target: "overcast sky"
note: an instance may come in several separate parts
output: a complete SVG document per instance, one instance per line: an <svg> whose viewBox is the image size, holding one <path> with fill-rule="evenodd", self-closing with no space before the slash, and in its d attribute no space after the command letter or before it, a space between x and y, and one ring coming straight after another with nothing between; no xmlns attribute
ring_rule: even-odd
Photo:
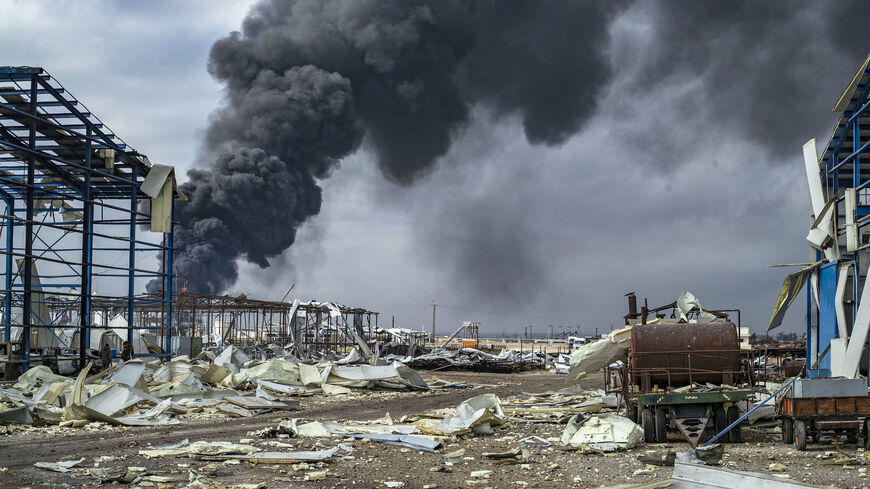
<svg viewBox="0 0 870 489"><path fill-rule="evenodd" d="M299 227L296 243L264 269L240 259L239 281L229 291L278 301L293 282L295 297L331 301L380 311L383 326L395 315L397 327L430 328L433 298L438 301L437 330L445 334L464 320L481 320L481 335L520 332L530 324L538 334L551 324L590 333L620 325L626 310L625 292L635 291L653 306L673 301L683 290L690 290L710 308L741 308L744 324L759 332L766 324L786 270L768 265L806 261L809 205L800 145L814 136L825 144L835 119L830 110L865 54L868 44L838 34L809 7L758 13L748 4L730 3L727 16L713 8L687 7L693 3L628 3L611 17L595 45L575 46L579 50L598 50L609 74L593 94L593 110L580 128L556 144L533 144L523 115L486 101L470 104L469 122L456 132L448 151L411 184L394 184L369 144L364 144L318 182L323 190L322 210ZM0 1L0 65L41 65L132 146L156 162L171 164L182 170L209 166L201 147L209 118L222 102L222 87L206 70L211 44L239 28L252 1L138 2L71 1L66 2ZM802 304L786 316L785 330L801 331L804 311Z"/></svg>

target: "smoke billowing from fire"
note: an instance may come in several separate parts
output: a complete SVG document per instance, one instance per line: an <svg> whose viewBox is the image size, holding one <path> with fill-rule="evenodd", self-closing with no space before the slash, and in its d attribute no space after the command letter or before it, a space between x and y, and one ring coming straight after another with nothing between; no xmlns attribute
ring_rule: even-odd
<svg viewBox="0 0 870 489"><path fill-rule="evenodd" d="M703 137L734 137L754 143L769 153L792 151L815 133L829 100L867 50L860 27L868 8L864 2L811 3L705 2L678 0L643 2L618 1L264 0L252 8L239 31L217 41L210 52L209 71L227 89L223 106L215 112L207 130L203 168L191 171L183 189L192 199L177 206L175 271L197 292L223 292L235 282L239 257L263 267L293 244L298 226L321 210L321 191L317 181L328 177L342 159L364 146L388 180L405 186L426 175L470 121L471 109L479 106L498 117L517 118L531 144L558 145L580 131L593 116L607 112L613 137L601 142L603 156L609 144L618 144L635 151L635 160L665 172L673 170ZM524 223L505 218L503 206L467 206L459 195L445 218L456 234L470 237L458 255L443 258L461 274L473 269L476 280L466 281L477 291L514 280L505 271L524 270L523 276L546 278L527 245L519 240L504 246ZM675 87L682 95L651 123L638 100L653 94L664 98ZM614 28L616 19L627 19L631 32ZM504 189L487 189L484 195L503 199ZM444 255L444 247L431 238L428 245ZM491 233L478 233L481 221L490 224Z"/></svg>
<svg viewBox="0 0 870 489"><path fill-rule="evenodd" d="M410 184L426 173L468 122L470 107L479 103L504 116L519 116L529 142L556 145L573 135L596 110L596 95L609 79L610 69L604 54L608 27L620 4L612 2L514 1L412 1L402 0L290 1L268 0L257 4L243 21L242 29L213 44L208 71L226 87L225 103L212 117L206 135L206 156L212 165L189 172L183 190L191 199L177 205L175 272L185 278L191 292L221 292L237 279L236 259L243 258L264 268L294 242L297 227L320 210L322 193L316 181L329 176L341 159L364 145L375 157L385 177L399 184Z"/></svg>

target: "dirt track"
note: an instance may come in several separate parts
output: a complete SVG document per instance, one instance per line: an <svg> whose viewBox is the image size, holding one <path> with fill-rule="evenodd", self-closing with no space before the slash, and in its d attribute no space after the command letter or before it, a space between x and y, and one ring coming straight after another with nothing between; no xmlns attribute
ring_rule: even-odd
<svg viewBox="0 0 870 489"><path fill-rule="evenodd" d="M81 467L93 467L97 457L111 455L119 459L102 463L102 467L145 466L151 473L172 478L173 482L161 487L177 487L187 480L189 469L207 473L220 484L267 483L267 488L386 487L384 481L405 482L405 488L417 488L433 484L440 488L467 487L592 487L666 479L670 474L668 467L634 474L647 468L635 458L641 453L688 449L675 433L668 445L650 445L620 454L585 454L563 449L556 443L550 448L534 448L525 464L501 465L481 454L511 450L520 438L533 435L551 439L560 436L564 426L555 424L509 423L491 435L446 440L444 453L464 448L466 459L446 468L441 455L362 441L341 441L354 447L353 457L334 460L317 470L329 470L325 480L301 481L305 471L293 472L291 465L247 464L231 465L180 458L146 459L136 453L149 445L171 444L186 438L192 441L240 441L252 430L275 426L279 420L293 417L308 420L364 420L380 418L388 411L394 419L443 407L451 407L468 398L491 391L504 398L524 392L540 392L568 387L565 377L543 372L517 374L423 373L425 378L435 377L489 386L425 393L355 393L351 398L320 396L301 398L302 411L273 413L245 419L187 420L181 425L156 428L126 428L95 431L77 430L24 430L0 436L0 465L9 469L0 473L0 487L92 487L96 479L73 472L62 474L32 467L36 461L55 461L86 458ZM811 446L807 452L799 452L773 441L771 435L747 431L742 444L726 445L725 467L763 472L774 461L786 465L788 474L795 480L838 487L869 487L859 467L823 466L819 456L834 449L830 444ZM335 439L306 439L283 440L298 450L311 449L318 441L328 448L340 442ZM470 484L472 470L492 470L490 477ZM585 387L600 387L600 377L582 381ZM267 440L256 440L254 444L268 450ZM854 456L857 447L843 447ZM100 487L132 487L120 484L110 484Z"/></svg>

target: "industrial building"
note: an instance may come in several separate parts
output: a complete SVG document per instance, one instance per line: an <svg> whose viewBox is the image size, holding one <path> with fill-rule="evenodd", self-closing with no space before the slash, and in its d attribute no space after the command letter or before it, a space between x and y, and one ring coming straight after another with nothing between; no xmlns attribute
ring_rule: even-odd
<svg viewBox="0 0 870 489"><path fill-rule="evenodd" d="M100 334L110 327L125 340L132 342L140 335L150 336L160 346L171 343L174 294L172 276L173 222L172 217L175 200L183 196L177 190L172 166L152 164L147 157L130 147L57 80L40 67L0 67L0 195L6 207L2 217L3 269L2 341L9 371L25 371L33 362L75 360L82 367L89 348L98 348ZM134 321L140 309L159 310L161 320L144 324ZM164 284L159 295L136 294L153 278ZM119 313L113 317L97 314L97 307Z"/></svg>

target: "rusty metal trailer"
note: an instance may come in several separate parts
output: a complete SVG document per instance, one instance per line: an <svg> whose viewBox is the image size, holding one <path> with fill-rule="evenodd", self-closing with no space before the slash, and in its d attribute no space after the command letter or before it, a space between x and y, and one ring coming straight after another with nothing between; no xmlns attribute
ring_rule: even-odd
<svg viewBox="0 0 870 489"><path fill-rule="evenodd" d="M680 310L681 319L676 315L677 302L651 309L645 303L640 313L637 312L636 296L629 293L629 314L625 316L626 324L631 326L631 351L626 363L617 367L607 368L608 388L609 392L620 392L623 396L628 416L643 427L645 442L665 443L668 429L678 429L693 447L697 446L707 425L711 424L717 433L721 432L740 417L738 402L747 400L756 394L753 390L733 387L745 381L751 386L752 373L747 364L742 362L739 341L739 310L702 311L696 306L687 311ZM733 443L741 440L739 423L725 435ZM738 312L738 326L730 321L728 312ZM674 309L669 320L662 312L667 309ZM648 317L651 313L656 316L652 319Z"/></svg>

